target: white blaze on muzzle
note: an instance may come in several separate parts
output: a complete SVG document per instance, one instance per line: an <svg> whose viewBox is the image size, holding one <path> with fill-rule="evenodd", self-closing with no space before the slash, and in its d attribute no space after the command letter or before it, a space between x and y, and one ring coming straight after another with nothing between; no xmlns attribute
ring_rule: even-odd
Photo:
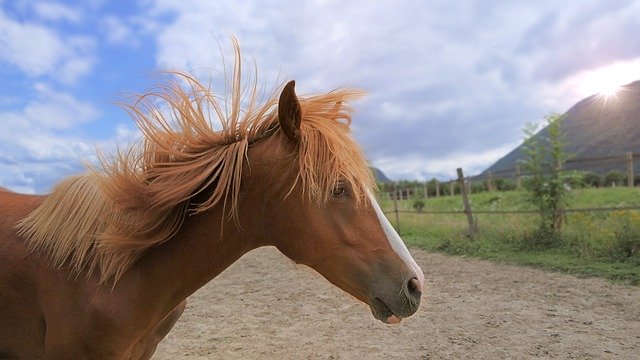
<svg viewBox="0 0 640 360"><path fill-rule="evenodd" d="M413 270L421 285L424 286L424 274L409 252L406 246L387 218L382 211L371 191L367 191L368 196L372 207L373 207L380 222L382 228L392 248L396 253L405 263L409 268Z"/></svg>

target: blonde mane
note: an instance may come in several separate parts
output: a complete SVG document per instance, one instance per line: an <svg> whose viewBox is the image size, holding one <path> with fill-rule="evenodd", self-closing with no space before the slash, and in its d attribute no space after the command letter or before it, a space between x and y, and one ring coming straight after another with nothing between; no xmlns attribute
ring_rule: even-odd
<svg viewBox="0 0 640 360"><path fill-rule="evenodd" d="M130 101L121 103L144 134L141 143L117 154L112 158L101 157L101 168L92 168L88 174L71 177L59 183L35 210L18 224L18 232L26 238L30 249L48 258L56 266L69 268L74 274L98 272L102 281L110 279L116 281L139 257L145 250L169 240L180 228L186 216L208 210L215 206L223 206L230 217L236 216L243 166L252 143L272 138L279 132L277 113L277 91L260 105L256 83L247 91L241 83L241 60L239 47L234 40L235 60L227 97L221 100L206 86L185 72L168 72L169 79ZM349 128L351 120L349 102L361 95L354 89L339 89L326 94L300 98L302 118L297 156L300 173L290 186L299 182L308 196L318 206L325 204L331 196L331 189L340 181L349 182L359 202L367 190L376 186L363 154L352 138ZM193 197L206 191L207 199L195 204ZM212 121L216 123L219 130L215 130Z"/></svg>

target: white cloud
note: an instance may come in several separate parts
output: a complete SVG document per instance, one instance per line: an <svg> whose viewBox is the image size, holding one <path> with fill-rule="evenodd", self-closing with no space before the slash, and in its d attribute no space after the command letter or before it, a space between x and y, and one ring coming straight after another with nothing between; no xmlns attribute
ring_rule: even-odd
<svg viewBox="0 0 640 360"><path fill-rule="evenodd" d="M370 91L367 99L357 103L354 127L371 161L394 178L453 178L456 167L464 167L466 174L478 173L519 143L523 123L538 120L551 111L563 111L583 96L568 88L580 86L588 72L615 61L637 64L639 43L629 41L637 24L638 5L587 1L558 8L556 2L460 1L453 8L448 1L412 2L316 1L194 2L185 7L183 0L143 0L144 9L125 18L99 14L97 32L69 36L64 25L88 22L80 9L39 1L33 7L36 19L17 19L0 10L0 63L25 74L32 81L39 81L32 99L17 110L0 112L0 121L6 125L0 135L0 154L18 154L0 158L4 165L14 161L25 165L14 170L21 185L41 192L43 180L80 168L75 159L93 155L93 145L74 136L74 128L100 116L95 108L68 92L58 92L56 86L41 84L71 84L91 72L96 63L97 35L110 44L137 45L142 36L152 36L157 43L156 64L164 68L221 70L221 50L230 61L229 35L238 35L248 64L255 57L260 77L268 92L275 81L296 78L299 93L327 91L338 86L354 85ZM125 142L140 135L129 125L116 126L116 137ZM14 98L3 97L0 104L16 103ZM102 0L94 0L94 9L102 11ZM7 181L5 171L0 176L0 183Z"/></svg>
<svg viewBox="0 0 640 360"><path fill-rule="evenodd" d="M157 47L156 62L160 67L221 70L218 40L225 55L229 54L228 35L236 34L248 59L256 58L261 79L269 87L279 74L283 79L296 78L299 92L319 92L346 85L362 87L369 91L368 99L357 104L354 125L370 160L381 167L410 178L440 174L447 177L458 165L478 173L520 142L523 124L537 121L550 112L562 112L582 97L568 88L581 71L596 69L601 61L611 62L610 56L635 60L640 53L640 45L627 39L636 27L640 4L623 3L609 4L593 1L565 5L561 11L553 0L530 3L506 1L459 1L454 8L448 1L410 2L321 1L301 3L296 1L227 3L201 2L186 8L181 0L150 0L148 12L155 21Z"/></svg>
<svg viewBox="0 0 640 360"><path fill-rule="evenodd" d="M133 35L133 31L129 25L119 18L114 16L107 16L101 20L101 26L105 35L106 39L109 43L116 44L127 44L131 45L136 43L136 39Z"/></svg>
<svg viewBox="0 0 640 360"><path fill-rule="evenodd" d="M8 17L0 9L0 63L5 63L19 70L31 78L42 76L49 76L65 83L73 83L83 76L90 72L93 64L93 53L95 46L94 41L87 37L60 36L55 30L36 23L22 22L15 21Z"/></svg>
<svg viewBox="0 0 640 360"><path fill-rule="evenodd" d="M37 76L51 72L62 57L64 52L64 44L54 33L41 26L33 24L22 24L11 20L2 13L0 13L0 60L18 68L29 76Z"/></svg>
<svg viewBox="0 0 640 360"><path fill-rule="evenodd" d="M93 105L81 101L70 94L61 92L51 88L48 84L38 83L34 86L36 91L35 99L29 102L23 110L24 117L30 121L34 126L38 126L47 129L69 129L77 125L94 120L100 114Z"/></svg>
<svg viewBox="0 0 640 360"><path fill-rule="evenodd" d="M143 135L139 129L135 125L131 124L126 124L120 123L116 125L116 139L117 143L122 144L131 144L135 143L141 139L142 139Z"/></svg>
<svg viewBox="0 0 640 360"><path fill-rule="evenodd" d="M36 15L41 18L46 20L55 22L60 21L66 21L72 23L79 23L82 19L82 13L77 7L75 8L54 2L37 2L33 4L33 9Z"/></svg>
<svg viewBox="0 0 640 360"><path fill-rule="evenodd" d="M17 191L30 192L43 192L62 177L82 170L80 159L94 159L94 146L91 141L80 139L76 134L78 125L91 121L98 116L98 111L91 105L82 101L67 93L62 92L43 84L36 84L33 99L21 108L0 112L0 122L3 126L3 130L0 134L0 166L3 170L0 174L0 186L5 186Z"/></svg>
<svg viewBox="0 0 640 360"><path fill-rule="evenodd" d="M399 157L382 158L374 161L373 165L379 168L389 177L394 180L405 179L409 179L428 180L435 177L443 180L456 179L456 168L462 168L465 173L465 176L478 174L506 154L522 142L514 142L500 147L491 149L478 153L465 153L455 152L443 157L432 159L421 155L415 154L406 155Z"/></svg>

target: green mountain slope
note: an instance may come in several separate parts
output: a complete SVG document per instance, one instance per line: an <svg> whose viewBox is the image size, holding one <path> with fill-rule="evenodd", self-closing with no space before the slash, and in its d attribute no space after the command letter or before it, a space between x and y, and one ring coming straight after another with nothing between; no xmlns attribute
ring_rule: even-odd
<svg viewBox="0 0 640 360"><path fill-rule="evenodd" d="M626 163L623 159L611 161L577 161L581 159L587 159L607 157L624 157L625 153L630 152L638 154L634 158L634 168L640 173L640 81L636 81L625 86L613 97L607 98L597 95L593 95L578 102L565 113L561 127L567 144L566 150L574 160L569 162L565 168L591 171L601 173L612 170L626 171ZM507 172L515 167L517 160L523 157L522 144L487 169L481 174ZM536 136L547 136L546 128L540 131Z"/></svg>
<svg viewBox="0 0 640 360"><path fill-rule="evenodd" d="M371 169L377 182L382 183L391 183L392 181L379 169L375 167L371 167Z"/></svg>

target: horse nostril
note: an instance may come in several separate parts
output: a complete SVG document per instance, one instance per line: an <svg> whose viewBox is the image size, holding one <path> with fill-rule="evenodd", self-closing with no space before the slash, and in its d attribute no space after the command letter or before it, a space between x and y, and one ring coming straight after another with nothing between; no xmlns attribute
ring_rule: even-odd
<svg viewBox="0 0 640 360"><path fill-rule="evenodd" d="M407 286L408 295L415 298L419 299L421 295L423 290L423 285L415 276L408 281Z"/></svg>

